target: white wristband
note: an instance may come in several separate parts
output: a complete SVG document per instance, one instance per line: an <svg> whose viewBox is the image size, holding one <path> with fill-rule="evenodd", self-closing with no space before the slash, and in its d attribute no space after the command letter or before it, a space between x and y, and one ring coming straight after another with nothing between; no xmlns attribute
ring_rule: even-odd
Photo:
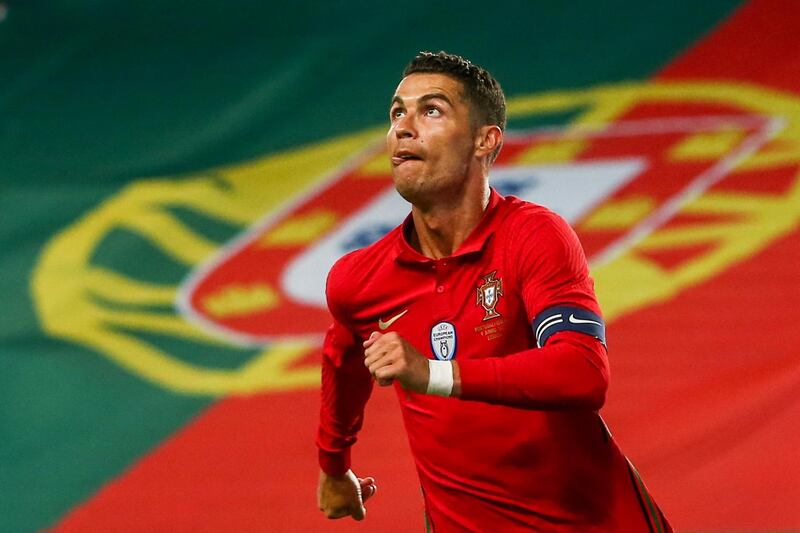
<svg viewBox="0 0 800 533"><path fill-rule="evenodd" d="M429 379L426 394L437 395L447 397L451 395L454 384L452 361L429 360Z"/></svg>

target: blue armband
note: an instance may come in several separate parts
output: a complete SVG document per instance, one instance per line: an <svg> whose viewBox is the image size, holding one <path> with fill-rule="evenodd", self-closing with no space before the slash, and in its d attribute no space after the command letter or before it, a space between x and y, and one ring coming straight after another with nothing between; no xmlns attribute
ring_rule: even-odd
<svg viewBox="0 0 800 533"><path fill-rule="evenodd" d="M555 306L547 309L538 314L532 324L538 348L543 347L550 336L556 332L565 331L576 331L596 338L606 345L605 326L602 318L596 314L583 308L563 306Z"/></svg>

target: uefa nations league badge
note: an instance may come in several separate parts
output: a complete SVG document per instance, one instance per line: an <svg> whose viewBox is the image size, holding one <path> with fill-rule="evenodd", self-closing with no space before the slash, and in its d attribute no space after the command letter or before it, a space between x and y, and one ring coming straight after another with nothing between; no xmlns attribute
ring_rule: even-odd
<svg viewBox="0 0 800 533"><path fill-rule="evenodd" d="M440 322L433 326L430 333L430 340L433 353L438 360L450 360L455 356L456 348L456 333L454 325L448 322Z"/></svg>

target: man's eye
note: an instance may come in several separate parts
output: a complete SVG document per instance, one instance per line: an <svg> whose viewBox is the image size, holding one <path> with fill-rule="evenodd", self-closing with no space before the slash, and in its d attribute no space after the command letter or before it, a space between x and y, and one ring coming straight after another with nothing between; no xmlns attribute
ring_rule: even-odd
<svg viewBox="0 0 800 533"><path fill-rule="evenodd" d="M395 109L390 112L390 115L392 119L401 117L404 113L404 110L400 109Z"/></svg>
<svg viewBox="0 0 800 533"><path fill-rule="evenodd" d="M441 113L439 109L434 107L431 107L426 110L426 114L429 116L433 116L436 117L441 115Z"/></svg>

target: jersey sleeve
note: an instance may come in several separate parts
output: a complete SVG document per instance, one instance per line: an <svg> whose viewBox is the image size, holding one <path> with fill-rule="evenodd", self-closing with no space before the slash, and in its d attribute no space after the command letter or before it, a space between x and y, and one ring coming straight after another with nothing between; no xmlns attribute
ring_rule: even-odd
<svg viewBox="0 0 800 533"><path fill-rule="evenodd" d="M373 380L363 362L363 348L347 323L346 314L342 309L337 294L333 269L329 276L327 293L328 305L334 319L326 335L323 346L322 362L320 418L316 442L318 449L319 465L327 474L337 476L342 475L350 468L351 458L350 451L363 424L364 410L372 390Z"/></svg>
<svg viewBox="0 0 800 533"><path fill-rule="evenodd" d="M520 243L519 248L508 250L508 261L517 268L516 276L520 281L520 288L530 324L533 324L538 316L549 308L562 306L582 308L596 315L601 314L594 292L593 282L589 274L588 265L584 252L576 234L566 221L554 213L548 212L533 220L522 220L517 227L517 235L512 242Z"/></svg>
<svg viewBox="0 0 800 533"><path fill-rule="evenodd" d="M584 253L575 233L561 217L549 211L539 212L532 216L521 216L511 222L514 226L508 242L513 247L506 250L506 263L513 271L537 345L528 350L504 356L459 361L462 398L535 409L551 409L581 407L599 409L605 401L609 374L603 322Z"/></svg>

